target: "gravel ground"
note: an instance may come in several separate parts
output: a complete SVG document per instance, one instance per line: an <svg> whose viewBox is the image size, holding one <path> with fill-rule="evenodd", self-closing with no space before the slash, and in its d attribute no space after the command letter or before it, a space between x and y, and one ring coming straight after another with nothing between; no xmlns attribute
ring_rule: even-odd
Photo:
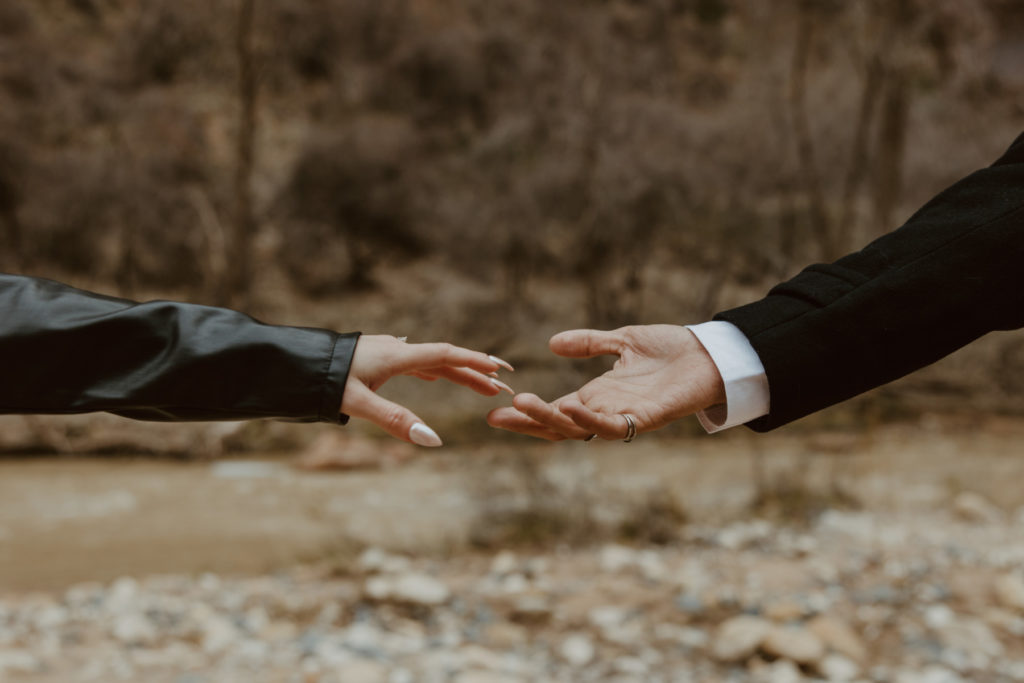
<svg viewBox="0 0 1024 683"><path fill-rule="evenodd" d="M943 683L1024 680L1024 522L973 493L962 493L945 509L928 515L827 510L811 525L790 526L751 518L720 526L687 526L680 541L668 546L633 547L615 544L537 553L459 554L447 559L416 557L370 548L344 570L312 565L254 579L204 575L171 575L75 585L63 591L13 595L0 604L0 679L7 681L145 681L157 683L286 682L303 683L585 681L761 681L774 683L807 680Z"/></svg>

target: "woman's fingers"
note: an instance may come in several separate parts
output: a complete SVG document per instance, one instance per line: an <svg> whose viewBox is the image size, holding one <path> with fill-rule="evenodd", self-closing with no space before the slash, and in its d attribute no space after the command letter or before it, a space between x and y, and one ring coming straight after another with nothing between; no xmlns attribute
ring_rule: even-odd
<svg viewBox="0 0 1024 683"><path fill-rule="evenodd" d="M398 404L381 397L359 382L350 382L346 389L341 409L343 413L371 421L396 438L423 446L432 447L442 446L442 442L438 435L410 410Z"/></svg>
<svg viewBox="0 0 1024 683"><path fill-rule="evenodd" d="M492 410L487 417L487 421L490 426L553 441L565 440L565 436L541 424L512 407L503 407Z"/></svg>
<svg viewBox="0 0 1024 683"><path fill-rule="evenodd" d="M394 370L398 373L406 373L410 371L444 367L462 367L469 368L485 374L503 368L512 368L507 362L480 352L474 351L446 343L425 343L423 344L403 344L401 348L402 352L394 363Z"/></svg>
<svg viewBox="0 0 1024 683"><path fill-rule="evenodd" d="M549 343L550 349L556 354L567 357L586 358L608 354L619 354L624 342L622 335L619 331L606 331L582 329L562 332L552 337Z"/></svg>
<svg viewBox="0 0 1024 683"><path fill-rule="evenodd" d="M494 396L502 390L514 396L514 390L505 383L498 379L467 368L440 367L420 371L412 374L423 379L433 380L439 378L443 378L456 384L467 387L481 394L488 396Z"/></svg>

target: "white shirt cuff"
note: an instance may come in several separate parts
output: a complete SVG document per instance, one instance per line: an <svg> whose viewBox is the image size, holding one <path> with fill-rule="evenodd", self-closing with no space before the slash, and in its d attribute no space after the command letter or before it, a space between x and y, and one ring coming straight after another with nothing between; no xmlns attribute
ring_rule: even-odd
<svg viewBox="0 0 1024 683"><path fill-rule="evenodd" d="M767 414L770 406L769 387L763 364L746 337L735 325L724 321L713 321L687 326L707 351L716 365L724 383L726 398L726 404L713 406L696 414L697 418L708 433L714 433L752 420Z"/></svg>

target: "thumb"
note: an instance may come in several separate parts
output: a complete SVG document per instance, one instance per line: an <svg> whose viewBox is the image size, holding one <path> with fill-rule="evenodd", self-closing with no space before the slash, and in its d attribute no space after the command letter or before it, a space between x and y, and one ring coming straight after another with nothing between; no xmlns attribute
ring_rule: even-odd
<svg viewBox="0 0 1024 683"><path fill-rule="evenodd" d="M552 337L549 343L550 349L556 354L567 357L586 358L608 354L619 354L625 341L619 331L607 331L582 329L562 332Z"/></svg>
<svg viewBox="0 0 1024 683"><path fill-rule="evenodd" d="M349 415L365 419L377 425L395 438L428 447L439 447L443 443L438 435L415 414L403 406L381 397L363 385L351 382L345 394L356 394L345 401L342 411Z"/></svg>

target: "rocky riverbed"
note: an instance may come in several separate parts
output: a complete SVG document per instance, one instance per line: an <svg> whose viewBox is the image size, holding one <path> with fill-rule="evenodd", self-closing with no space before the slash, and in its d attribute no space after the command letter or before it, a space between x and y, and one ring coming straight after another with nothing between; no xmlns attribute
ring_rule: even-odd
<svg viewBox="0 0 1024 683"><path fill-rule="evenodd" d="M80 583L61 591L13 594L0 603L0 681L137 681L177 683L277 682L300 683L495 683L525 681L751 682L786 683L806 680L941 683L1024 680L1024 520L971 493L961 493L948 508L928 515L827 510L810 525L789 525L752 518L717 526L689 525L672 545L635 547L614 543L544 552L461 553L446 559L419 557L369 548L346 566L312 565L264 576L240 578L212 574L123 577L106 583Z"/></svg>

